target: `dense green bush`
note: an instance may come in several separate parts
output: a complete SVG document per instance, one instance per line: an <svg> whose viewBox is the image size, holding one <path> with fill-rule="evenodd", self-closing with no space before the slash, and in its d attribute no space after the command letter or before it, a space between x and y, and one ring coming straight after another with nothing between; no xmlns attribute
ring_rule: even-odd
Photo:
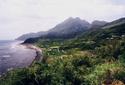
<svg viewBox="0 0 125 85"><path fill-rule="evenodd" d="M42 61L34 63L31 67L20 69L14 70L9 72L0 79L0 85L95 85L104 84L108 79L112 81L113 82L114 80L118 80L125 83L125 64L125 52L124 54L125 48L125 39L120 37L118 39L114 38L112 40L112 38L111 34L108 34L108 30L104 32L101 29L101 33L93 34L87 37L89 39L84 39L80 38L80 39L65 40L52 40L48 39L44 40L40 40L35 44L38 46L43 49L43 54L44 56ZM110 37L107 39L105 38Z"/></svg>
<svg viewBox="0 0 125 85"><path fill-rule="evenodd" d="M52 61L54 62L48 63L43 63L45 64L40 63L34 64L34 66L28 68L17 70L11 72L4 78L5 80L1 81L2 84L0 85L6 85L6 83L7 81L8 85L18 85L16 84L21 85L66 85L64 84L69 85L80 85L85 83L84 79L84 75L88 73L89 73L89 69L92 64L90 63L92 63L89 59L88 57L83 57L73 56L72 58L68 57L68 58L66 57L63 61L61 58L54 60ZM4 82L5 84L3 84Z"/></svg>

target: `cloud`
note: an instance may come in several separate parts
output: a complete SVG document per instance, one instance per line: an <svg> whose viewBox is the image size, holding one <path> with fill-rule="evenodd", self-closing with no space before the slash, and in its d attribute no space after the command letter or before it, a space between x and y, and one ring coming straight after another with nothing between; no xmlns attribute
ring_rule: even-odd
<svg viewBox="0 0 125 85"><path fill-rule="evenodd" d="M60 22L69 17L79 17L86 20L90 21L90 22L96 19L101 20L111 21L125 16L125 1L123 0L0 0L0 29L3 31L0 31L0 34L2 34L3 36L0 35L0 40L1 39L10 39L15 38L22 34L30 32L35 32L45 30L47 30L53 27ZM7 35L9 34L10 36Z"/></svg>

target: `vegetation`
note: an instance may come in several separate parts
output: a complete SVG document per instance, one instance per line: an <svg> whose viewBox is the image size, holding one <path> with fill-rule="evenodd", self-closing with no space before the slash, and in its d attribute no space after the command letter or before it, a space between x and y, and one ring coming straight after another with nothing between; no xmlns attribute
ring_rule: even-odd
<svg viewBox="0 0 125 85"><path fill-rule="evenodd" d="M82 36L72 39L65 40L61 39L41 39L35 43L38 46L43 50L43 60L39 62L34 62L34 64L30 67L21 69L17 69L9 72L1 78L0 83L0 85L125 85L125 39L124 35L120 31L122 26L118 26L116 32L116 28L112 28L100 30L89 32L84 36ZM119 27L120 29L119 31L118 29ZM123 29L123 24L122 27Z"/></svg>

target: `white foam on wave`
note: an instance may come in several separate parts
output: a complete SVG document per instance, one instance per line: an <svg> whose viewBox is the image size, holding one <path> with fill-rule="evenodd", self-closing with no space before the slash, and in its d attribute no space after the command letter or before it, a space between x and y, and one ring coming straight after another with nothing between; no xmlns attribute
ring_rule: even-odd
<svg viewBox="0 0 125 85"><path fill-rule="evenodd" d="M11 57L10 55L3 55L2 57L6 58Z"/></svg>
<svg viewBox="0 0 125 85"><path fill-rule="evenodd" d="M15 44L11 44L10 49L12 49L16 48L17 45Z"/></svg>

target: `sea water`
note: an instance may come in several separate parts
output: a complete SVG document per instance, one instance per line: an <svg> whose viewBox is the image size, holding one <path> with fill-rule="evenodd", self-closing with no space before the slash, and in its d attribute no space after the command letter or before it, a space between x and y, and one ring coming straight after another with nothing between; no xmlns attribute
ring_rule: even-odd
<svg viewBox="0 0 125 85"><path fill-rule="evenodd" d="M20 68L25 67L31 64L34 59L36 55L36 51L32 49L30 49L25 46L24 46L20 44L24 41L9 40L0 40L0 74L4 73L13 68L13 69L16 68Z"/></svg>

